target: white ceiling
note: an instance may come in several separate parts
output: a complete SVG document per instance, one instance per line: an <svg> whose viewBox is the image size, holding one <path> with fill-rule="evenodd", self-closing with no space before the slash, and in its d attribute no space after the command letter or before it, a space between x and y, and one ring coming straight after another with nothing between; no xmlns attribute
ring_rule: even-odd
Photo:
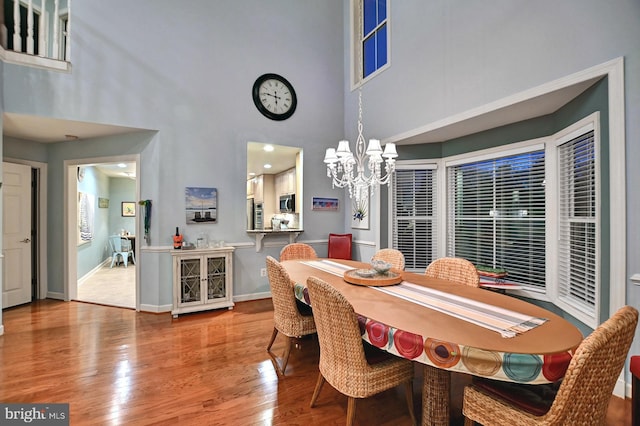
<svg viewBox="0 0 640 426"><path fill-rule="evenodd" d="M252 142L247 143L247 179L251 178L253 173L257 176L264 174L276 174L292 168L296 166L296 154L301 151L302 148ZM271 146L275 149L270 152L263 150L267 145ZM263 166L268 163L272 166L269 170Z"/></svg>

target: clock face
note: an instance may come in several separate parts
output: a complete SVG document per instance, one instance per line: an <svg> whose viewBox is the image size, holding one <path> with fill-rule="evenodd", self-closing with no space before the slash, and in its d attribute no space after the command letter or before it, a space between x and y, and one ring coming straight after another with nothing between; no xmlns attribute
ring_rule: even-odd
<svg viewBox="0 0 640 426"><path fill-rule="evenodd" d="M256 106L261 113L267 117L274 120L284 120L290 117L295 111L297 104L297 99L296 94L292 86L285 78L275 74L265 74L258 78L254 84L253 89L253 99Z"/></svg>

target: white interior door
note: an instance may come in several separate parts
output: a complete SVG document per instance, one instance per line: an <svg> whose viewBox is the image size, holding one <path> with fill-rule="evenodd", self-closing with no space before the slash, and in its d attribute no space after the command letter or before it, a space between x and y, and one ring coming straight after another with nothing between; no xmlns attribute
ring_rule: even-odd
<svg viewBox="0 0 640 426"><path fill-rule="evenodd" d="M4 258L2 291L2 308L9 307L30 302L32 297L31 276L31 166L3 162L3 252Z"/></svg>

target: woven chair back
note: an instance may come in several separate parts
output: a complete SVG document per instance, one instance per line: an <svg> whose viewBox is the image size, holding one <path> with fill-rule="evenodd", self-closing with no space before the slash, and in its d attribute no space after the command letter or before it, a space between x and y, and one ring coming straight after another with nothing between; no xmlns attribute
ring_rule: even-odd
<svg viewBox="0 0 640 426"><path fill-rule="evenodd" d="M317 259L317 255L314 249L309 245L302 243L294 243L286 245L281 251L280 254L280 261L299 259Z"/></svg>
<svg viewBox="0 0 640 426"><path fill-rule="evenodd" d="M361 397L369 396L364 390L367 384L362 373L369 368L365 356L357 317L350 303L332 286L315 277L309 277L307 285L314 314L320 347L319 371L332 386L348 396Z"/></svg>
<svg viewBox="0 0 640 426"><path fill-rule="evenodd" d="M634 336L638 320L638 311L630 306L623 306L615 314L584 339L574 354L550 411L543 417L551 422L547 424L586 425L605 424L606 415L609 402L618 377L623 367Z"/></svg>
<svg viewBox="0 0 640 426"><path fill-rule="evenodd" d="M404 270L405 263L405 259L403 253L396 249L390 248L384 248L376 252L372 258L372 260L381 260L391 264L393 269L400 270Z"/></svg>
<svg viewBox="0 0 640 426"><path fill-rule="evenodd" d="M444 279L457 282L463 284L474 287L479 287L479 277L475 266L469 261L463 258L447 257L434 260L426 269L425 274L433 278Z"/></svg>
<svg viewBox="0 0 640 426"><path fill-rule="evenodd" d="M274 308L274 318L275 328L282 333L288 336L301 336L315 332L315 327L311 318L302 316L297 308L293 284L287 272L277 260L271 256L267 256L266 260L267 272L271 290L272 300Z"/></svg>

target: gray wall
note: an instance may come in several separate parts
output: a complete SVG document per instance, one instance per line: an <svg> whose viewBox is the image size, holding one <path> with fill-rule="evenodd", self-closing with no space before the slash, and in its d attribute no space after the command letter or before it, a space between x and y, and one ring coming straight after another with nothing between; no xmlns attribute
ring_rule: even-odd
<svg viewBox="0 0 640 426"><path fill-rule="evenodd" d="M313 242L322 256L322 241L329 232L349 230L349 208L333 216L309 210L311 196L338 196L346 208L342 192L331 189L321 161L325 149L343 138L356 139L357 93L349 91L349 1L247 0L232 2L192 0L187 7L177 2L113 1L86 0L73 3L72 71L69 75L7 64L2 65L4 111L121 125L153 130L133 136L76 144L61 143L46 149L49 167L49 289L54 292L62 291L62 160L141 152L140 199L153 199L151 246L140 254L141 303L153 306L171 303L170 256L158 248L170 245L171 230L180 225L190 239L205 230L216 238L236 243L235 296L260 295L269 290L267 280L258 276L266 254L277 255L280 245L269 246L257 254L244 230L244 189L247 140L304 147L305 231L300 240ZM388 138L594 66L623 55L625 59L626 142L627 197L627 276L640 271L640 216L640 193L634 190L639 178L640 144L640 79L640 3L636 0L576 0L552 1L498 0L483 2L405 0L391 3L391 67L363 87L365 137ZM267 71L282 74L293 83L299 98L298 111L287 121L275 122L260 116L251 101L251 87L256 78ZM186 226L182 207L185 186L214 186L219 191L219 224ZM640 306L640 287L627 283L627 303ZM355 240L375 241L377 229L354 231Z"/></svg>

